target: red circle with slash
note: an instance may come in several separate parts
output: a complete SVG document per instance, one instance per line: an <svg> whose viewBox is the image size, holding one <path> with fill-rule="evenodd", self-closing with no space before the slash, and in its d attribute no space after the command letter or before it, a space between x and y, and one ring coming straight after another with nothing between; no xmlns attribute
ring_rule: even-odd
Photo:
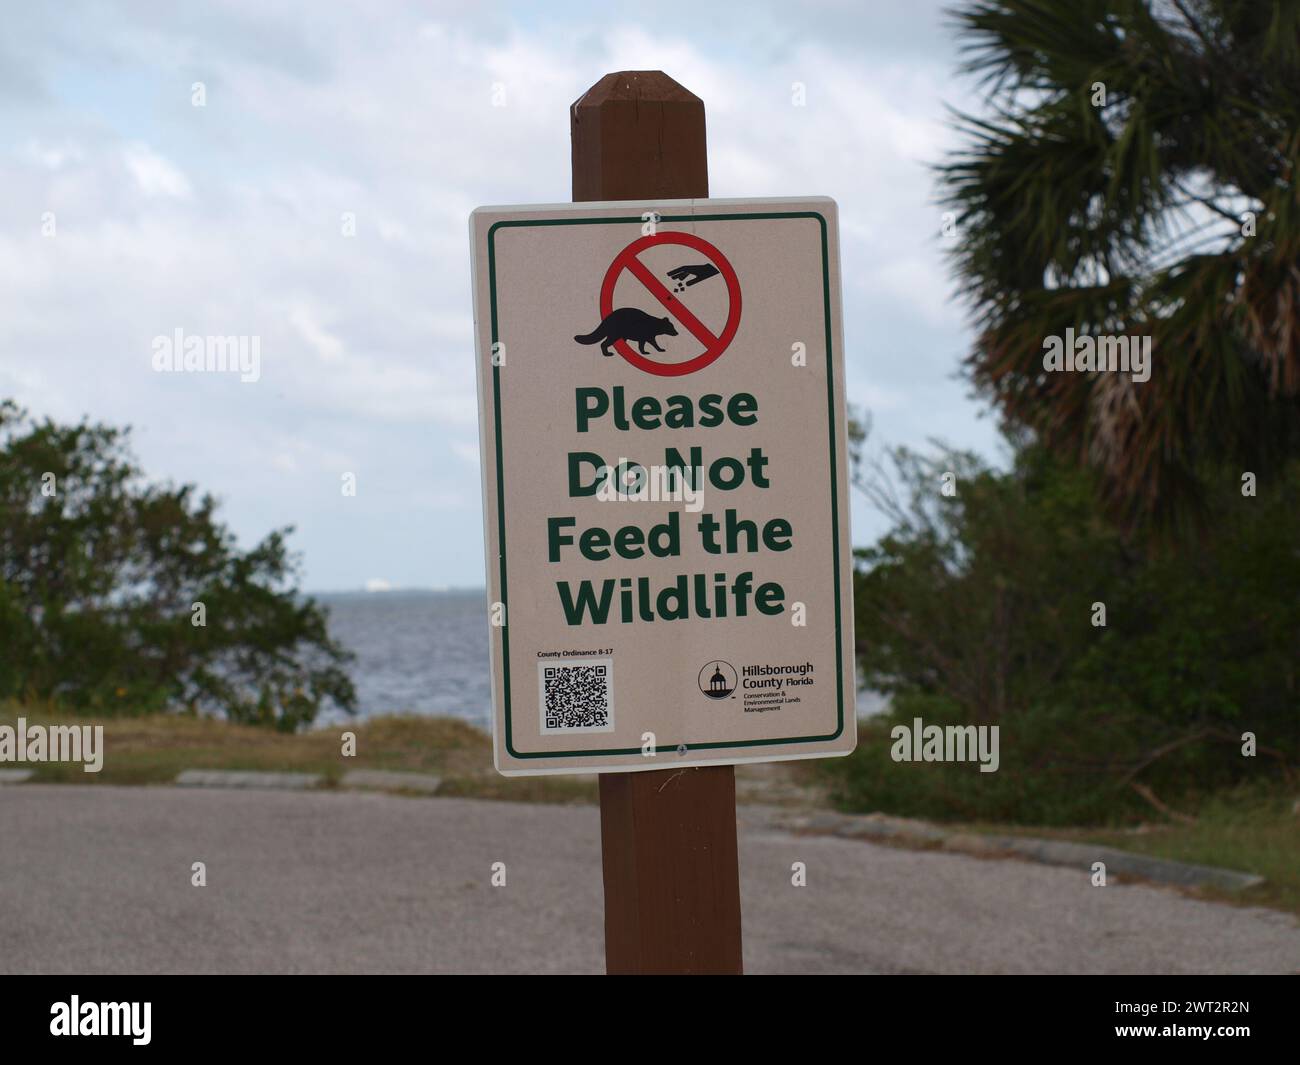
<svg viewBox="0 0 1300 1065"><path fill-rule="evenodd" d="M613 346L624 359L643 371L662 376L682 376L704 368L719 358L734 338L739 326L741 311L741 291L737 275L729 262L715 246L693 234L682 232L663 232L639 238L623 249L614 260L605 276L600 295L600 312L602 319L612 313L614 289L623 270L630 272L705 348L701 354L687 361L676 363L661 363L634 351L624 339L614 341ZM664 244L682 245L704 254L718 270L727 285L729 297L729 313L722 332L715 336L636 256L645 249Z"/></svg>

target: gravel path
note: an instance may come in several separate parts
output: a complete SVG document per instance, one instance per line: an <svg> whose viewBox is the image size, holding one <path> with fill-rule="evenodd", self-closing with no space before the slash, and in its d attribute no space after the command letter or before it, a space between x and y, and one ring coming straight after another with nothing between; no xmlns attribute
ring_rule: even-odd
<svg viewBox="0 0 1300 1065"><path fill-rule="evenodd" d="M28 785L0 789L0 972L602 972L602 900L597 809L352 794ZM741 857L746 966L749 972L1228 973L1300 971L1300 925L1289 915L1191 900L1168 890L1141 886L1091 887L1087 871L898 849L838 838L798 837L772 828L763 808L741 807ZM806 862L808 887L790 885L793 861ZM491 863L506 862L506 887L490 887ZM191 887L191 864L206 862L207 887Z"/></svg>

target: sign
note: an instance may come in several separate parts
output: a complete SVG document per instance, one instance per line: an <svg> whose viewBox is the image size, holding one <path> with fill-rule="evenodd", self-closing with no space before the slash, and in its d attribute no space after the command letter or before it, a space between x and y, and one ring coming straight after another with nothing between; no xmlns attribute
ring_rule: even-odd
<svg viewBox="0 0 1300 1065"><path fill-rule="evenodd" d="M471 219L496 766L504 775L630 771L843 755L855 747L855 680L837 219L834 201L811 198L598 203L477 209Z"/></svg>
<svg viewBox="0 0 1300 1065"><path fill-rule="evenodd" d="M613 297L618 281L626 270L644 285L645 289L704 346L703 352L693 358L670 362L660 362L632 352L622 338L613 344L624 358L640 369L665 376L680 376L703 368L720 356L735 335L740 321L741 295L738 279L729 262L714 246L692 234L672 231L643 236L622 250L608 270L601 288L600 311L603 320L614 311ZM705 255L705 266L713 271L706 276L721 274L727 285L728 305L725 324L717 336L696 317L687 304L676 298L638 257L644 249L666 245L684 246ZM675 282L676 291L683 291L686 285L704 279L688 273L685 279Z"/></svg>

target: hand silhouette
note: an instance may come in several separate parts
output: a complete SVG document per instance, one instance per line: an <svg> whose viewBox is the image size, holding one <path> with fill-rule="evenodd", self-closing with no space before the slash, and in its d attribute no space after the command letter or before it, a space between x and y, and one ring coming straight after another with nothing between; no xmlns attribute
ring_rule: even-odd
<svg viewBox="0 0 1300 1065"><path fill-rule="evenodd" d="M697 265L683 265L667 272L667 276L679 283L679 286L689 287L701 281L718 274L718 269L709 262Z"/></svg>

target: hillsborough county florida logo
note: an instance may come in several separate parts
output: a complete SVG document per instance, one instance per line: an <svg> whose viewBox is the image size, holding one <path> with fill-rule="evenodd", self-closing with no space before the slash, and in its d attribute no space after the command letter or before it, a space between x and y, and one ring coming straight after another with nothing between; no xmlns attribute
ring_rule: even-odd
<svg viewBox="0 0 1300 1065"><path fill-rule="evenodd" d="M737 687L737 672L729 663L719 660L714 660L703 667L699 673L698 682L701 692L710 699L720 700L731 696Z"/></svg>

